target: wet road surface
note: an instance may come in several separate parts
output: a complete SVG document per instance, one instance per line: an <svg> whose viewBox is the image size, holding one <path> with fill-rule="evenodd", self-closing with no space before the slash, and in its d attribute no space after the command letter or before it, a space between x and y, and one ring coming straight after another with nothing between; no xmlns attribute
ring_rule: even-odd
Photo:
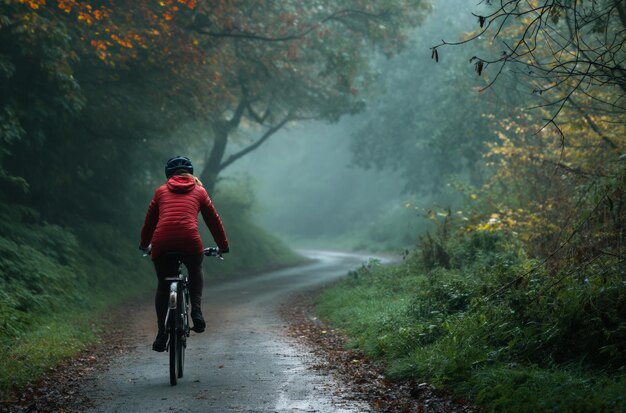
<svg viewBox="0 0 626 413"><path fill-rule="evenodd" d="M314 288L344 275L350 270L367 261L368 257L362 255L314 251L301 251L316 262L306 265L267 273L248 278L212 285L205 289L203 299L203 311L208 329L202 334L191 333L186 353L185 375L175 387L169 384L167 353L154 353L150 347L156 331L153 306L147 305L139 311L129 315L128 327L137 332L137 347L113 362L107 371L98 373L89 379L82 390L96 403L90 412L362 412L371 411L368 406L341 398L342 384L311 368L315 361L314 356L303 347L285 335L285 323L279 315L279 308L292 294Z"/></svg>

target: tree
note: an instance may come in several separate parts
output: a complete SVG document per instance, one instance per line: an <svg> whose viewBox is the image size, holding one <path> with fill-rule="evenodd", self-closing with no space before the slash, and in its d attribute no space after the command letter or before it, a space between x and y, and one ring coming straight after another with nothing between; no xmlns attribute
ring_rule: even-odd
<svg viewBox="0 0 626 413"><path fill-rule="evenodd" d="M462 70L467 59L459 53L447 55L439 68L429 60L428 46L433 36L438 35L443 27L452 32L461 30L469 21L455 9L455 3L451 1L439 1L425 23L412 35L410 48L392 61L385 63L379 86L386 92L371 102L362 126L352 135L352 148L355 163L361 167L381 169L386 168L399 170L405 178L406 189L421 196L441 195L445 190L451 174L461 175L472 183L479 185L484 178L483 155L486 143L497 139L491 120L487 115L519 99L514 91L503 88L494 88L487 93L479 94L475 91L483 86L485 82Z"/></svg>
<svg viewBox="0 0 626 413"><path fill-rule="evenodd" d="M569 265L572 269L567 275L579 274L589 265L599 259L610 257L623 261L624 253L624 162L624 128L626 121L624 62L626 38L626 11L623 1L605 0L584 1L575 0L513 1L486 2L486 10L476 15L481 31L453 44L445 41L431 49L434 60L443 58L440 52L450 45L469 45L481 40L489 47L470 59L478 75L491 75L486 87L509 87L513 81L526 85L533 94L523 101L534 110L523 110L516 106L492 114L492 127L500 139L490 144L486 155L494 173L479 192L470 195L479 204L468 230L505 231L524 240L530 254L543 258L554 269ZM511 75L504 70L512 67ZM497 57L487 57L497 51ZM497 69L489 73L490 65Z"/></svg>
<svg viewBox="0 0 626 413"><path fill-rule="evenodd" d="M598 108L608 113L617 112L622 114L626 107L624 100L626 93L626 69L623 64L626 57L626 6L622 0L548 0L543 2L514 0L500 2L494 6L490 0L485 2L488 8L484 13L476 14L481 30L470 38L452 43L444 41L432 48L433 57L438 57L440 50L449 45L457 45L475 41L480 38L490 36L493 43L498 42L502 45L491 50L499 50L498 55L492 57L479 55L470 59L479 75L491 66L497 67L491 83L495 82L509 64L529 83L532 91L544 99L538 106L552 108L551 114L545 121L552 124L567 103L576 106L576 101L589 97Z"/></svg>
<svg viewBox="0 0 626 413"><path fill-rule="evenodd" d="M364 0L299 2L294 0L254 2L231 0L196 2L192 0L144 0L135 2L82 0L13 0L3 2L0 32L4 62L2 150L6 154L0 162L7 175L24 178L30 187L28 202L54 204L46 213L73 216L93 211L93 216L126 218L119 207L101 201L115 197L126 205L131 201L119 194L135 192L163 178L146 170L160 170L152 158L165 156L176 148L193 146L211 149L202 176L211 190L219 171L266 141L276 130L291 121L313 119L336 121L342 114L358 112L362 107L362 97L370 79L371 44L390 57L403 46L405 29L418 23L422 10L419 0L395 0L376 5ZM226 146L238 127L257 124L262 134L257 141L225 160ZM188 137L183 141L172 141L176 131L191 123L206 127L206 131ZM4 192L15 198L15 193L6 187Z"/></svg>
<svg viewBox="0 0 626 413"><path fill-rule="evenodd" d="M219 172L238 159L256 148L289 122L314 119L334 122L344 114L355 113L364 108L361 96L370 82L372 74L368 63L372 53L371 46L375 46L391 57L404 43L404 30L418 22L421 10L419 1L400 0L378 4L357 0L342 2L329 0L303 3L297 1L256 3L241 1L231 2L217 14L207 7L199 7L192 29L211 40L210 44L220 41L218 62L220 82L224 85L225 95L220 101L221 108L211 118L213 144L201 176L207 187L212 189ZM242 123L255 124L263 131L257 139L246 147L225 159L226 147L232 134Z"/></svg>
<svg viewBox="0 0 626 413"><path fill-rule="evenodd" d="M194 117L180 102L189 102L178 91L190 74L162 62L190 55L190 50L172 47L180 38L174 35L157 2L109 2L104 7L101 2L73 1L7 1L0 7L1 69L0 83L3 91L0 101L1 182L3 199L47 206L44 212L46 219L76 218L87 214L98 220L128 220L129 198L146 185L141 172L141 165L155 152L146 142L155 141L163 143L178 123Z"/></svg>
<svg viewBox="0 0 626 413"><path fill-rule="evenodd" d="M23 6L10 3L3 6L0 16L0 87L2 91L0 98L0 171L4 184L19 182L26 188L26 182L17 180L2 167L6 158L11 155L12 147L19 144L33 147L45 141L49 125L62 122L77 113L84 107L85 101L71 68L77 56L73 52L66 26L59 20L47 15L37 13Z"/></svg>

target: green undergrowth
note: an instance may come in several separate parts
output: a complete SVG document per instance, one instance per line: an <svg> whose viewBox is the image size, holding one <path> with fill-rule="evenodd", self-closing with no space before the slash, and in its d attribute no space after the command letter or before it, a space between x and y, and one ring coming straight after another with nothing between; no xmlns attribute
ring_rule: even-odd
<svg viewBox="0 0 626 413"><path fill-rule="evenodd" d="M474 233L446 246L445 251L439 249L432 239L424 238L421 248L399 265L389 267L372 262L353 272L318 298L318 314L344 330L350 338L350 344L384 364L390 378L427 380L435 385L451 389L457 396L470 398L490 412L626 412L626 380L624 344L626 340L626 286L623 280L624 266L616 257L604 257L571 276L571 269L565 268L555 275L537 266L537 262L525 256L522 248L515 242L492 233Z"/></svg>
<svg viewBox="0 0 626 413"><path fill-rule="evenodd" d="M146 291L154 282L147 274L149 263L138 260L136 246L120 233L104 225L78 225L72 229L42 222L34 209L12 205L0 204L0 211L0 336L0 390L4 396L11 387L19 387L36 378L63 359L81 350L97 339L97 316L108 307Z"/></svg>

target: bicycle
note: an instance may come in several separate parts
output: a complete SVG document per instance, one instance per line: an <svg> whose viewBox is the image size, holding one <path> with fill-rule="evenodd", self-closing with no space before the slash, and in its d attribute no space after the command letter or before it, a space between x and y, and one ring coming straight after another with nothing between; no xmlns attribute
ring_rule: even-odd
<svg viewBox="0 0 626 413"><path fill-rule="evenodd" d="M178 379L183 377L184 369L186 342L190 335L189 316L190 297L188 287L188 275L182 270L183 262L181 253L169 253L169 255L177 259L178 263L178 273L176 277L168 277L164 280L171 282L170 287L168 310L165 321L165 326L168 337L167 350L169 354L169 368L170 384L173 386L177 384ZM223 258L218 247L210 247L203 250L204 256L213 256L223 260Z"/></svg>

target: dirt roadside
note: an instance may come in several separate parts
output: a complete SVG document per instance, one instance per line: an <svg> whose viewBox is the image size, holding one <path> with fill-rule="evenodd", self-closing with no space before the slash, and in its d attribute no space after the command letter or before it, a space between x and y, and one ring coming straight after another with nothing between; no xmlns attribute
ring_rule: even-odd
<svg viewBox="0 0 626 413"><path fill-rule="evenodd" d="M334 376L346 385L351 392L342 396L367 403L376 411L388 413L479 413L480 409L465 400L455 400L448 392L437 389L427 383L421 383L415 380L399 381L390 381L384 377L384 366L367 359L361 352L346 347L347 339L341 332L314 315L314 299L322 290L318 289L305 293L295 295L281 307L281 314L288 323L288 334L308 347L322 362L310 367Z"/></svg>
<svg viewBox="0 0 626 413"><path fill-rule="evenodd" d="M90 346L73 358L58 365L52 369L40 379L21 389L15 389L8 400L3 400L0 405L0 413L26 413L69 412L83 411L92 405L92 400L80 391L81 385L97 371L103 371L107 369L112 360L133 350L140 341L147 339L134 329L129 329L123 321L128 318L128 314L143 311L148 307L152 298L148 296L116 308L106 316L99 320L100 325L97 343Z"/></svg>

